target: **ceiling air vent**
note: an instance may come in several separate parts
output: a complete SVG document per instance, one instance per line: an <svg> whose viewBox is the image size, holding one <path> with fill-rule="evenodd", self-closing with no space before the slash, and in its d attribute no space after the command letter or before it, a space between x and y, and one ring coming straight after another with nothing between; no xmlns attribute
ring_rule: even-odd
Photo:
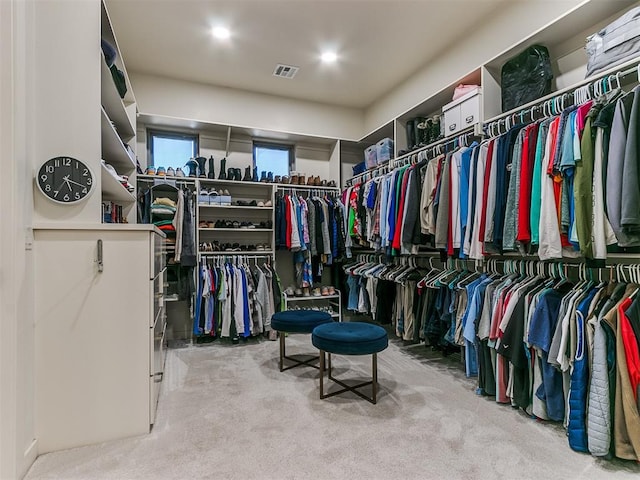
<svg viewBox="0 0 640 480"><path fill-rule="evenodd" d="M277 64L273 73L274 76L284 78L291 79L298 73L299 67L288 65L281 64Z"/></svg>

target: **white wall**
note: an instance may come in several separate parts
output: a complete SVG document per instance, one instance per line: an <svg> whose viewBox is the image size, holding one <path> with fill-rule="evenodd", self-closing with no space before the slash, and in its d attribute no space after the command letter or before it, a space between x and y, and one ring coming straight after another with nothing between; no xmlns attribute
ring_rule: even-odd
<svg viewBox="0 0 640 480"><path fill-rule="evenodd" d="M61 155L70 156L84 161L93 171L96 183L89 198L77 205L58 205L45 198L38 191L34 197L35 203L34 222L70 221L75 222L99 222L101 213L100 174L101 141L100 36L100 20L101 10L99 1L36 0L32 28L29 35L34 35L33 68L30 78L35 109L32 128L29 132L33 145L32 167L34 172L47 159Z"/></svg>
<svg viewBox="0 0 640 480"><path fill-rule="evenodd" d="M543 26L580 4L584 0L536 0L534 1L511 1L509 6L498 10L490 21L485 21L454 45L389 93L366 109L364 119L365 133L375 130L397 116L458 80Z"/></svg>
<svg viewBox="0 0 640 480"><path fill-rule="evenodd" d="M357 139L363 130L362 112L357 109L296 100L221 87L217 87L148 75L135 72L130 75L140 113L193 120L209 123L246 127L321 137Z"/></svg>
<svg viewBox="0 0 640 480"><path fill-rule="evenodd" d="M22 477L36 457L34 412L34 319L32 295L33 279L32 251L25 248L32 245L31 219L33 206L32 195L30 147L32 142L28 140L30 112L33 107L33 100L27 79L29 66L27 62L33 47L31 33L33 9L33 1L6 0L0 2L0 102L0 155L2 159L2 174L0 178L0 202L2 206L3 227L0 233L0 479L10 479Z"/></svg>

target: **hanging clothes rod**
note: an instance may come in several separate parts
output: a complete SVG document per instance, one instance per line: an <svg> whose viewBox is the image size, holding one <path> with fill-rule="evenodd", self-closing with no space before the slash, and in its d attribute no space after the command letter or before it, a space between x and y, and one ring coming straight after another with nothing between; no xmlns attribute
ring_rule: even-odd
<svg viewBox="0 0 640 480"><path fill-rule="evenodd" d="M510 111L501 114L491 119L484 124L484 131L487 136L494 137L501 134L501 126L507 131L519 121L523 124L526 119L529 123L538 119L560 114L565 108L575 104L583 103L594 97L606 93L614 88L620 88L620 79L634 74L640 82L640 57L633 60L586 79L578 83L528 103Z"/></svg>
<svg viewBox="0 0 640 480"><path fill-rule="evenodd" d="M459 145L465 146L471 143L471 139L476 136L474 127L470 127L455 137L442 139L407 153L395 159L391 159L388 163L380 165L373 169L354 176L346 181L346 186L352 186L357 180L366 181L392 171L408 164L417 163L420 153L426 152L427 158L433 158L434 154L439 153L444 153L451 145L455 148ZM413 155L417 155L415 163L413 160Z"/></svg>

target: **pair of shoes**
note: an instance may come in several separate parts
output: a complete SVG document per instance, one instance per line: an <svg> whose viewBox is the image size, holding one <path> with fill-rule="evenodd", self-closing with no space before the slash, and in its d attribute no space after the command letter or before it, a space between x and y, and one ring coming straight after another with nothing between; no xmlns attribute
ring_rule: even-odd
<svg viewBox="0 0 640 480"><path fill-rule="evenodd" d="M328 289L328 294L331 295L335 295L336 293L335 287L331 286L329 286Z"/></svg>
<svg viewBox="0 0 640 480"><path fill-rule="evenodd" d="M303 297L309 297L310 295L310 291L309 287L303 287Z"/></svg>
<svg viewBox="0 0 640 480"><path fill-rule="evenodd" d="M146 168L145 174L148 175L155 175L156 173L155 167L151 166L150 166Z"/></svg>
<svg viewBox="0 0 640 480"><path fill-rule="evenodd" d="M293 286L289 286L284 290L284 294L288 296L293 296L295 292L295 288Z"/></svg>
<svg viewBox="0 0 640 480"><path fill-rule="evenodd" d="M328 287L324 286L321 289L321 295L324 296L328 296L329 294L329 292Z"/></svg>
<svg viewBox="0 0 640 480"><path fill-rule="evenodd" d="M312 294L315 297L320 297L321 295L321 289L318 287L317 287L313 289Z"/></svg>
<svg viewBox="0 0 640 480"><path fill-rule="evenodd" d="M242 181L242 172L240 168L229 168L227 173L226 176L226 180L238 181Z"/></svg>
<svg viewBox="0 0 640 480"><path fill-rule="evenodd" d="M168 167L166 171L166 176L172 176L170 177L176 176L176 173L173 167Z"/></svg>
<svg viewBox="0 0 640 480"><path fill-rule="evenodd" d="M265 251L269 250L269 248L267 244L259 244L257 245L256 246L256 251Z"/></svg>
<svg viewBox="0 0 640 480"><path fill-rule="evenodd" d="M254 200L247 201L243 200L239 200L235 202L235 205L240 206L258 206L258 203Z"/></svg>
<svg viewBox="0 0 640 480"><path fill-rule="evenodd" d="M298 287L295 291L295 296L298 297L304 296L303 295L303 293L301 289L299 288Z"/></svg>
<svg viewBox="0 0 640 480"><path fill-rule="evenodd" d="M273 205L271 200L267 200L269 201L263 202L261 201L257 203L257 206L260 207L272 207ZM256 201L251 201L254 202Z"/></svg>

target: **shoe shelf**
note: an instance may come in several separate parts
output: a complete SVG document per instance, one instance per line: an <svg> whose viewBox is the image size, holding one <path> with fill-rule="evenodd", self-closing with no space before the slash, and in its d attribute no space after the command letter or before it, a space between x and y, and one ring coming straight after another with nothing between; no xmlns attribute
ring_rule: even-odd
<svg viewBox="0 0 640 480"><path fill-rule="evenodd" d="M267 211L269 210L273 210L273 206L257 207L259 206L250 206L228 205L219 205L201 204L197 204L201 208L218 208L231 209L254 210L263 210Z"/></svg>
<svg viewBox="0 0 640 480"><path fill-rule="evenodd" d="M338 294L330 295L324 295L316 296L312 295L306 296L290 296L286 294L283 294L285 297L289 302L298 301L305 301L312 300L329 299L336 298L338 299L342 297Z"/></svg>
<svg viewBox="0 0 640 480"><path fill-rule="evenodd" d="M271 183L261 182L248 181L226 180L213 179L203 178L197 178L198 181L204 184L215 185L225 185L229 186L238 185L249 186L259 188L265 188L272 189L275 184Z"/></svg>
<svg viewBox="0 0 640 480"><path fill-rule="evenodd" d="M339 191L341 190L338 186L333 187L325 186L305 185L276 183L277 189L280 190L294 190L299 189L308 190Z"/></svg>
<svg viewBox="0 0 640 480"><path fill-rule="evenodd" d="M136 177L137 180L150 182L156 180L176 181L189 182L195 182L196 179L193 177L171 176L163 175L157 175L137 174Z"/></svg>
<svg viewBox="0 0 640 480"><path fill-rule="evenodd" d="M207 190L226 191L224 196L229 196L234 205L212 204L198 203L196 210L197 214L196 221L200 256L249 255L274 256L273 246L275 242L274 195L275 191L274 184L261 182L212 179L197 177L196 182L196 191L203 195ZM227 250L212 251L208 248L203 252L201 242L207 243L212 242L221 244L230 243L243 243L250 247L250 250L231 251ZM259 202L271 202L270 206L257 206ZM255 225L255 228L241 227L242 223ZM213 226L221 220L225 222L219 227ZM256 249L256 245L264 244L264 249ZM239 225L234 228L232 224ZM249 205L253 201L255 205Z"/></svg>
<svg viewBox="0 0 640 480"><path fill-rule="evenodd" d="M203 256L219 256L240 255L262 255L266 256L269 255L273 255L274 252L271 250L247 250L243 251L199 251L199 254Z"/></svg>
<svg viewBox="0 0 640 480"><path fill-rule="evenodd" d="M199 231L218 232L273 232L273 229L251 228L245 228L239 227L241 228L198 228Z"/></svg>
<svg viewBox="0 0 640 480"><path fill-rule="evenodd" d="M328 303L331 307L335 307L338 311L329 312L332 318L342 321L342 309L341 292L337 289L335 294L317 296L311 294L307 296L293 296L283 292L282 297L284 305L284 310L297 310L290 308L290 305L298 302L307 302ZM309 310L313 308L305 308Z"/></svg>

